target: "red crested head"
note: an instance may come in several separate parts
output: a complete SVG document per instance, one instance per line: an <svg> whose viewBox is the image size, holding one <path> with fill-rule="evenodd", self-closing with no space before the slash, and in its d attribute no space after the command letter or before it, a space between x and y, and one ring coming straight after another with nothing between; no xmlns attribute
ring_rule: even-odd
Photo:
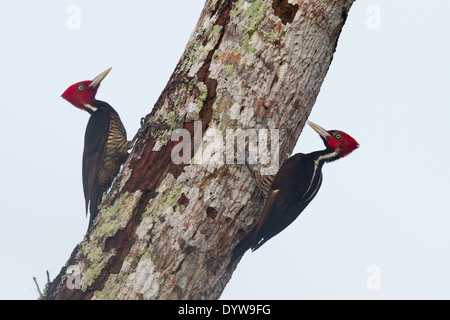
<svg viewBox="0 0 450 320"><path fill-rule="evenodd" d="M313 122L308 121L308 123L321 137L324 142L325 146L334 150L337 150L340 158L345 157L359 147L359 145L357 141L349 135L342 131L337 130L333 130L327 131L316 124L312 123Z"/></svg>
<svg viewBox="0 0 450 320"><path fill-rule="evenodd" d="M91 81L89 80L79 82L72 85L64 91L65 92L60 96L72 104L76 107L89 112L93 111L92 106L94 102L97 91L101 82L106 76L112 68L109 68Z"/></svg>

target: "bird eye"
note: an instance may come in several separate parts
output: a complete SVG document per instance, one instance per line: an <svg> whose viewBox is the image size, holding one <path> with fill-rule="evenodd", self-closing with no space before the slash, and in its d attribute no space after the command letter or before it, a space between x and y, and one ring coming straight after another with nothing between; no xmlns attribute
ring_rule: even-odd
<svg viewBox="0 0 450 320"><path fill-rule="evenodd" d="M335 139L341 140L340 139L342 138L342 134L338 132L334 134Z"/></svg>
<svg viewBox="0 0 450 320"><path fill-rule="evenodd" d="M83 91L85 87L84 84L80 84L78 87L78 91Z"/></svg>

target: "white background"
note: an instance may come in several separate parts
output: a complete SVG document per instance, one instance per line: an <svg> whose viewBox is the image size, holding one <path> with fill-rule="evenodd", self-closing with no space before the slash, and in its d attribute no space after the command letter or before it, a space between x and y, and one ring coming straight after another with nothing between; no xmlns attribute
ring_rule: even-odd
<svg viewBox="0 0 450 320"><path fill-rule="evenodd" d="M353 6L342 32L333 61L310 119L328 129L339 129L351 134L362 146L347 158L325 166L323 186L316 198L292 225L257 251L244 256L222 296L229 299L450 299L449 179L449 64L450 1L358 0ZM70 84L91 79L112 65L112 71L103 82L97 97L108 102L119 112L130 137L138 130L140 118L150 112L173 71L194 28L204 4L204 0L140 1L110 1L0 0L0 131L2 142L0 165L1 170L0 199L1 228L0 235L0 299L35 299L38 295L31 277L36 276L42 288L45 283L45 271L49 270L52 278L57 275L77 243L81 241L87 228L81 179L81 162L84 132L89 115L75 108L59 97ZM321 140L311 128L305 127L294 152L308 152L323 148ZM76 5L81 11L80 30L67 27L69 5ZM377 274L367 273L372 265Z"/></svg>

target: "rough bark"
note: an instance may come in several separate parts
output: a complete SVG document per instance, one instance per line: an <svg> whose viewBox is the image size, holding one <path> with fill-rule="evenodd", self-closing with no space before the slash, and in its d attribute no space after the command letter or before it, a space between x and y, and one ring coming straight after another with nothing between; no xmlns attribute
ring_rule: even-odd
<svg viewBox="0 0 450 320"><path fill-rule="evenodd" d="M192 135L191 150L196 157L209 147L219 146L218 140L210 137L225 137L227 129L256 129L279 129L279 150L281 157L291 153L313 106L335 51L338 38L353 0L318 0L314 1L272 0L263 1L253 0L207 0L199 21L171 78L151 112L145 119L145 134L138 141L103 203L94 227L75 249L58 276L47 287L44 299L215 299L219 297L230 278L234 267L227 270L233 248L242 236L253 226L262 206L262 198L245 167L238 165L175 164L171 159L171 152L180 142L171 140L171 135L178 129L185 128ZM217 153L225 162L225 157L219 148ZM263 166L261 161L255 164L256 169Z"/></svg>

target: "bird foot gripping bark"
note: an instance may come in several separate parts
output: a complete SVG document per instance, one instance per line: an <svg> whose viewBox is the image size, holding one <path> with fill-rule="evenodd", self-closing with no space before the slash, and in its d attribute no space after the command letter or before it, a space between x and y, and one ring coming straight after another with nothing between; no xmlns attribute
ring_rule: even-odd
<svg viewBox="0 0 450 320"><path fill-rule="evenodd" d="M238 147L237 152L237 157L233 158L228 158L226 163L236 163L241 165L245 165L254 180L256 185L261 192L265 199L268 193L268 189L272 182L275 175L263 175L259 170L254 170L252 166L249 162L246 156L245 150L239 149Z"/></svg>
<svg viewBox="0 0 450 320"><path fill-rule="evenodd" d="M239 165L245 164L245 165L253 177L254 177L254 171L250 164L249 164L248 160L246 156L245 150L243 150L239 148L237 148L237 152L235 157L233 158L228 158L226 159L226 163L234 163L241 164Z"/></svg>
<svg viewBox="0 0 450 320"><path fill-rule="evenodd" d="M144 136L145 128L145 119L143 116L140 120L140 125L141 125L138 131L130 142L130 146L129 148L130 150L138 139L143 137Z"/></svg>

